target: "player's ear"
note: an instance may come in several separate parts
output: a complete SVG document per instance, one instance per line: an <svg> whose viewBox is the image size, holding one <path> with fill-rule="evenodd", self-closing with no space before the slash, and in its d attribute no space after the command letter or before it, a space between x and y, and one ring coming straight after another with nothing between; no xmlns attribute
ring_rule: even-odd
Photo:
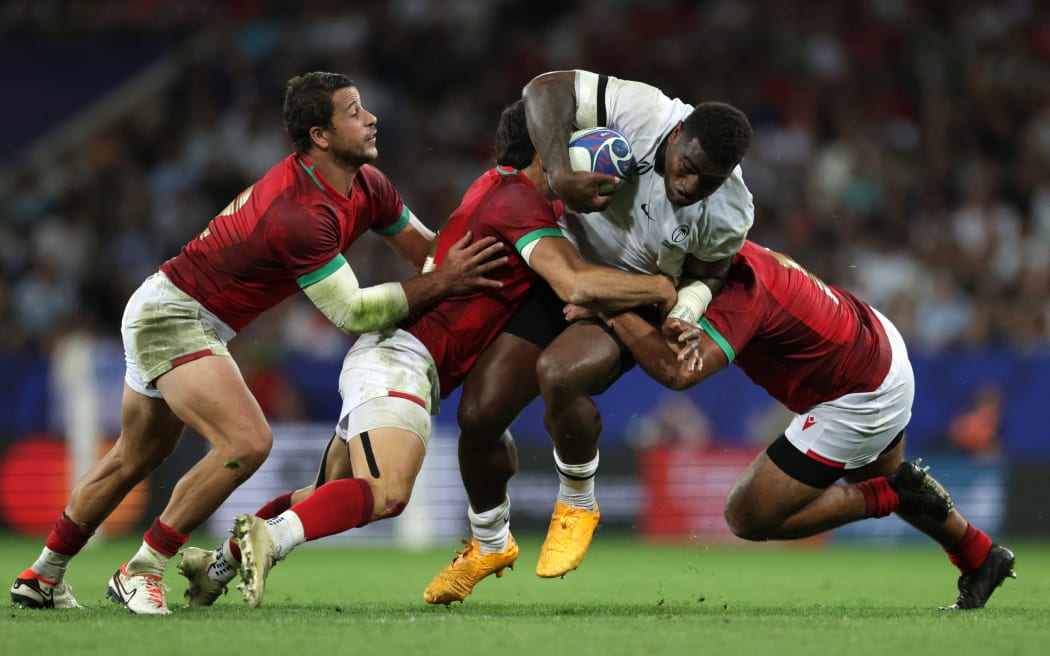
<svg viewBox="0 0 1050 656"><path fill-rule="evenodd" d="M327 150L329 146L328 138L326 132L326 128L321 126L314 126L310 128L309 133L311 140L315 146L322 150Z"/></svg>
<svg viewBox="0 0 1050 656"><path fill-rule="evenodd" d="M669 135L668 142L673 143L677 141L680 137L684 129L684 122L680 120L672 130Z"/></svg>

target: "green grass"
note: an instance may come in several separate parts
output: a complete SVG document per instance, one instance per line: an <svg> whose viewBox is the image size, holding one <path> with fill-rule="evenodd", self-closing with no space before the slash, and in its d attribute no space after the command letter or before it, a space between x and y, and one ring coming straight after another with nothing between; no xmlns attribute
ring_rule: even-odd
<svg viewBox="0 0 1050 656"><path fill-rule="evenodd" d="M252 654L296 655L356 654L494 655L734 654L790 656L842 652L851 656L905 654L1050 654L1050 544L1011 544L1018 556L1018 581L1008 581L984 611L964 613L938 612L937 606L954 600L956 571L936 547L878 548L788 548L778 545L723 547L647 546L622 537L598 535L582 568L563 579L542 580L532 573L540 541L524 538L518 568L500 580L485 579L466 603L446 608L426 605L420 596L427 582L452 556L451 548L414 552L365 548L301 548L271 574L263 607L248 609L234 589L210 609L179 608L185 586L171 565L167 579L173 615L165 617L130 616L104 598L106 578L136 549L137 540L108 541L91 546L77 558L68 576L84 611L26 611L12 607L0 617L0 654L134 654L190 656ZM39 541L0 536L0 566L11 578L32 561L41 546Z"/></svg>

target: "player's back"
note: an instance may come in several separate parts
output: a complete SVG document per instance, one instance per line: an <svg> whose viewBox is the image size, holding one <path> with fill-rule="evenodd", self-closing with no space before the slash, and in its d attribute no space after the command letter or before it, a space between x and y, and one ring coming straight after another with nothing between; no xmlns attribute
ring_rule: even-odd
<svg viewBox="0 0 1050 656"><path fill-rule="evenodd" d="M826 284L787 257L748 241L735 258L724 289L712 302L704 319L735 351L736 361L750 378L794 411L801 412L817 403L833 399L848 393L873 390L880 384L889 368L891 352L884 328L872 308L843 289Z"/></svg>
<svg viewBox="0 0 1050 656"><path fill-rule="evenodd" d="M498 289L484 289L467 294L449 297L418 317L401 325L426 346L437 364L441 381L441 393L444 398L458 385L485 348L493 341L516 311L523 305L526 296L537 277L519 253L530 242L544 236L562 236L556 225L555 209L519 171L498 166L479 177L464 194L463 200L440 231L434 261L439 266L451 246L470 230L474 240L491 236L505 243L508 263L492 272L489 277L499 280L503 286Z"/></svg>

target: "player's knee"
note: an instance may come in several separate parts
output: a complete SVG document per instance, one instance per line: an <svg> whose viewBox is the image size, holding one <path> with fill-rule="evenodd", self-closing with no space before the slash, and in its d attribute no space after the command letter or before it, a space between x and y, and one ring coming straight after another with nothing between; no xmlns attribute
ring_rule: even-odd
<svg viewBox="0 0 1050 656"><path fill-rule="evenodd" d="M727 524L736 537L751 541L765 541L769 539L770 528L744 504L740 500L739 496L730 495L727 499L723 514Z"/></svg>
<svg viewBox="0 0 1050 656"><path fill-rule="evenodd" d="M411 487L405 484L389 485L377 485L375 481L371 481L374 501L372 521L395 517L401 514L407 506L411 496Z"/></svg>
<svg viewBox="0 0 1050 656"><path fill-rule="evenodd" d="M537 359L536 372L540 388L545 398L552 396L571 394L586 387L583 381L579 380L579 369L569 366L556 356L549 356L544 353Z"/></svg>
<svg viewBox="0 0 1050 656"><path fill-rule="evenodd" d="M461 441L472 443L484 443L498 440L503 431L509 423L494 406L478 403L469 403L465 404L461 402L457 415L457 421L461 431Z"/></svg>
<svg viewBox="0 0 1050 656"><path fill-rule="evenodd" d="M258 469L266 460L271 450L273 442L272 430L266 430L238 440L221 454L226 457L223 461L224 467L243 475L249 475Z"/></svg>

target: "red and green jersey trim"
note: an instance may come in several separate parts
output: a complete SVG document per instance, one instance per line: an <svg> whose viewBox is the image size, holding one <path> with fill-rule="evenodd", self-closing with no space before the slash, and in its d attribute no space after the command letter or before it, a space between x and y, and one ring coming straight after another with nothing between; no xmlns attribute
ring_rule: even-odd
<svg viewBox="0 0 1050 656"><path fill-rule="evenodd" d="M393 236L398 234L408 225L411 213L407 205L402 203L402 213L396 222L392 225L386 228L371 228L374 233L386 236Z"/></svg>
<svg viewBox="0 0 1050 656"><path fill-rule="evenodd" d="M301 290L324 279L331 275L345 264L348 264L345 258L342 254L338 254L335 258L325 265L311 272L298 277L296 281Z"/></svg>
<svg viewBox="0 0 1050 656"><path fill-rule="evenodd" d="M515 243L515 247L519 253L529 244L543 237L550 237L565 238L560 229L554 228L541 228L528 233L520 238Z"/></svg>
<svg viewBox="0 0 1050 656"><path fill-rule="evenodd" d="M706 318L701 318L699 322L700 326L723 351L727 357L729 365L735 360L735 350L718 330L714 328Z"/></svg>

